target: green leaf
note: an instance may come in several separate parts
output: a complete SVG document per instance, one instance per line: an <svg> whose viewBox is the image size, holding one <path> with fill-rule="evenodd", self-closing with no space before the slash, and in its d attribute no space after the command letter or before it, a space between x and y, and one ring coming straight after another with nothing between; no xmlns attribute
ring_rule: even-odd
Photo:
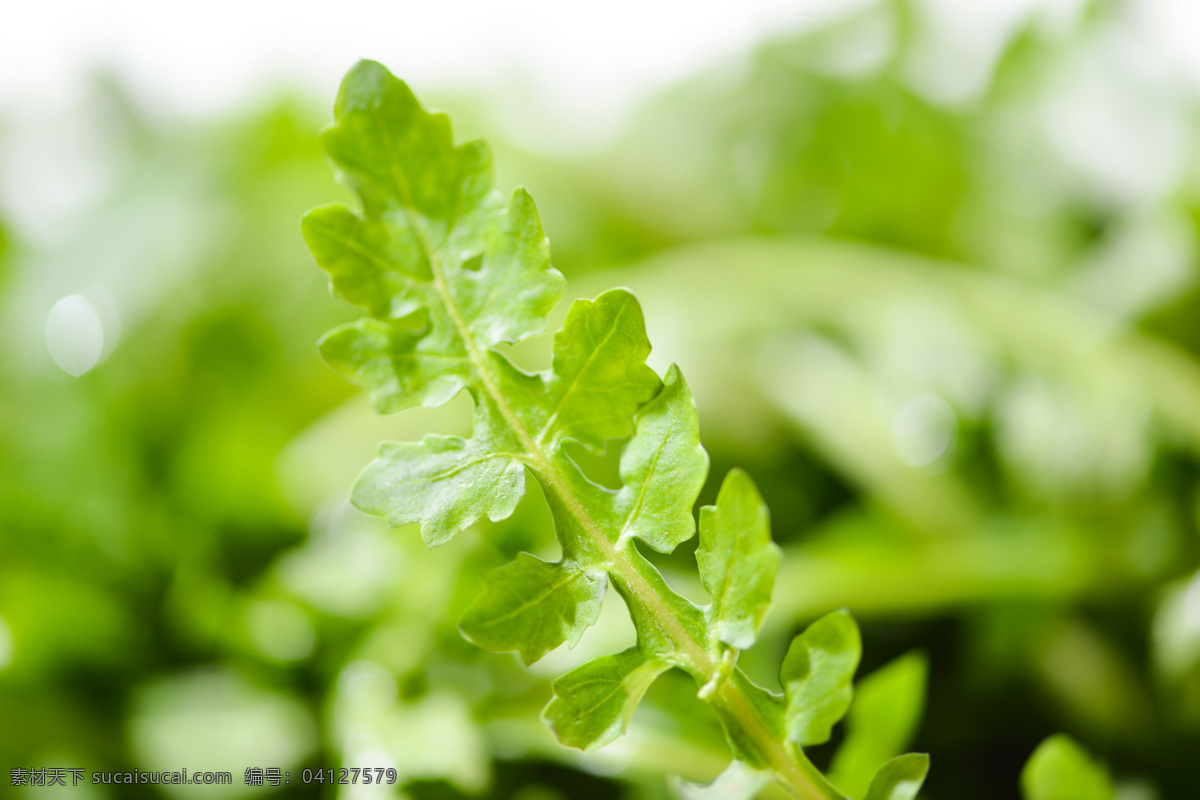
<svg viewBox="0 0 1200 800"><path fill-rule="evenodd" d="M667 553L694 534L692 508L708 471L693 400L677 367L662 380L644 363L650 351L640 305L620 289L574 303L554 341L551 370L526 374L495 349L539 333L562 290L533 201L520 189L506 203L492 187L491 155L481 142L454 145L448 119L424 111L407 87L374 62L361 62L347 75L322 143L340 178L360 198L360 209L329 206L313 210L304 220L303 232L318 264L330 274L333 292L365 309L371 317L335 330L321 344L329 364L370 392L375 408L384 413L444 403L465 389L475 406L471 437L426 436L419 444L386 443L352 490L355 505L396 525L419 523L424 541L438 545L480 519L499 520L511 514L524 492L526 471L538 481L550 508L564 561L552 565L526 555L486 577L482 594L462 618L462 633L485 648L516 651L529 663L565 642L574 644L595 618L608 582L625 601L637 632L638 647L585 664L556 680L543 716L565 744L591 750L625 731L640 698L662 671L676 665L697 679L701 696L717 711L736 761L774 775L795 791L840 797L785 734L804 744L828 738L830 726L846 711L857 653L857 630L845 614L820 621L795 643L783 670L787 699L758 687L736 668L737 648L751 645L765 613L778 560L761 500L745 475L732 473L715 508L707 510L699 562L714 603L705 611L677 593L639 550L636 540ZM622 486L614 491L592 482L566 451L568 441L600 454L610 441L628 439L619 463Z"/></svg>
<svg viewBox="0 0 1200 800"><path fill-rule="evenodd" d="M875 774L885 762L904 752L915 736L924 708L928 668L927 660L922 654L913 652L894 660L858 682L846 722L846 736L833 758L829 771L830 780L849 795L856 797L863 795Z"/></svg>
<svg viewBox="0 0 1200 800"><path fill-rule="evenodd" d="M1022 771L1021 784L1025 800L1113 800L1115 789L1106 769L1069 737L1059 734L1046 739L1035 751Z"/></svg>
<svg viewBox="0 0 1200 800"><path fill-rule="evenodd" d="M334 291L377 317L335 330L322 343L322 351L332 366L368 390L378 411L392 412L418 405L439 406L467 387L476 403L475 436L470 439L428 436L421 444L387 444L356 485L352 500L364 511L386 517L393 526L419 521L425 541L437 545L484 516L495 521L509 515L524 492L524 446L499 395L543 397L546 389L540 377L526 376L489 348L501 342L514 342L543 330L545 316L563 292L563 277L550 267L547 243L531 198L519 189L506 205L492 188L491 155L481 141L454 146L447 117L426 113L407 87L375 62L362 61L345 76L335 107L335 123L322 134L322 144L342 181L362 199L361 213L339 206L317 207L304 218L303 233L319 265L330 274ZM425 327L416 332L399 320L420 311ZM545 416L534 403L527 417Z"/></svg>
<svg viewBox="0 0 1200 800"><path fill-rule="evenodd" d="M670 552L679 544L691 538L695 531L692 508L707 476L708 458L700 443L698 421L694 400L677 366L671 365L658 395L638 411L635 434L621 454L620 475L623 485L613 501L620 521L620 539L636 536L660 552Z"/></svg>
<svg viewBox="0 0 1200 800"><path fill-rule="evenodd" d="M543 712L543 718L553 729L563 744L586 750L595 749L615 739L626 730L637 705L651 684L669 666L648 658L635 647L618 654L594 659L556 679L552 684L553 696Z"/></svg>
<svg viewBox="0 0 1200 800"><path fill-rule="evenodd" d="M550 266L549 247L532 197L521 187L513 193L506 211L487 232L482 258L477 269L453 272L455 294L460 298L461 312L470 323L469 330L478 341L488 346L500 342L516 342L545 331L545 315L556 305L565 288L565 278Z"/></svg>
<svg viewBox="0 0 1200 800"><path fill-rule="evenodd" d="M720 641L739 649L750 648L769 608L775 575L781 558L781 551L771 540L768 511L753 482L745 472L735 469L728 473L719 492L716 505L704 507L700 513L700 544L696 554L702 583L713 599L709 611L715 635Z"/></svg>
<svg viewBox="0 0 1200 800"><path fill-rule="evenodd" d="M907 754L893 758L881 767L871 783L863 800L915 800L929 769L929 757L925 754Z"/></svg>
<svg viewBox="0 0 1200 800"><path fill-rule="evenodd" d="M448 402L463 388L465 383L459 368L466 356L428 351L429 338L417 335L400 323L367 318L331 331L320 342L321 354L332 367L356 384L368 391L373 405L378 413L389 414L417 406L436 407Z"/></svg>
<svg viewBox="0 0 1200 800"><path fill-rule="evenodd" d="M769 780L769 776L753 769L735 759L718 777L708 784L702 785L689 782L677 776L672 777L672 788L679 800L752 800Z"/></svg>
<svg viewBox="0 0 1200 800"><path fill-rule="evenodd" d="M549 248L531 197L519 188L506 206L492 186L492 160L486 144L476 141L454 146L448 117L426 113L407 86L376 62L361 61L345 76L335 107L335 123L321 135L322 147L336 166L339 180L361 197L363 214L336 205L315 209L306 216L302 231L317 261L330 274L336 294L380 317L398 318L422 308L430 312L430 335L447 345L452 342L451 330L469 330L482 349L503 341L514 342L544 330L544 318L562 294L565 280L549 264ZM465 343L459 340L453 350L462 350Z"/></svg>
<svg viewBox="0 0 1200 800"><path fill-rule="evenodd" d="M344 77L334 108L336 124L321 134L321 145L338 169L339 180L358 194L372 216L389 212L416 212L428 220L434 231L424 234L402 220L397 229L412 240L428 234L439 243L451 238L458 220L488 199L491 186L491 157L482 142L473 142L455 148L447 116L427 114L405 84L393 77L383 65L366 60L358 62Z"/></svg>
<svg viewBox="0 0 1200 800"><path fill-rule="evenodd" d="M430 302L432 276L427 261L414 242L406 241L402 247L388 222L378 218L364 218L341 204L317 207L306 214L302 222L302 231L308 246L318 264L330 275L334 292L340 297L362 307L376 318L402 318Z"/></svg>
<svg viewBox="0 0 1200 800"><path fill-rule="evenodd" d="M824 743L830 738L832 726L843 717L850 705L853 695L852 679L861 655L861 641L857 625L847 612L839 610L820 618L791 643L781 668L781 681L785 689L787 733L790 739L804 746Z"/></svg>
<svg viewBox="0 0 1200 800"><path fill-rule="evenodd" d="M605 574L587 571L566 563L548 563L526 553L520 553L516 560L483 576L484 591L466 611L460 622L460 629L472 642L494 652L516 651L528 666L566 641L573 648L585 630L595 622L600 610L607 583Z"/></svg>
<svg viewBox="0 0 1200 800"><path fill-rule="evenodd" d="M442 544L458 532L484 517L496 522L509 516L524 493L524 464L518 452L491 451L474 439L429 435L420 443L383 443L376 461L371 464L355 484L351 499L355 506L368 513L384 517L394 527L420 521L422 538L431 546Z"/></svg>
<svg viewBox="0 0 1200 800"><path fill-rule="evenodd" d="M635 414L639 407L657 394L661 386L660 378L644 362L650 350L640 306L632 295L623 290L609 290L593 300L576 300L569 311L562 330L555 335L552 375L547 388L551 402L550 415L538 435L538 440L556 448L564 439L572 439L597 452L603 452L606 439L628 437L633 431Z"/></svg>

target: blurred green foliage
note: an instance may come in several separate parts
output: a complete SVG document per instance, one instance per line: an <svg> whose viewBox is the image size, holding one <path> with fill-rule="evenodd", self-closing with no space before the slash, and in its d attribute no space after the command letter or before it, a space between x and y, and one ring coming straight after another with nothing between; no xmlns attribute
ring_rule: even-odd
<svg viewBox="0 0 1200 800"><path fill-rule="evenodd" d="M785 556L764 638L743 666L767 685L790 637L827 610L846 605L864 625L864 685L844 727L813 758L849 776L892 738L934 757L923 797L1014 797L1025 761L1050 732L1065 731L1107 762L1121 799L1194 797L1189 757L1200 744L1200 567L1196 493L1200 464L1200 301L1195 280L1200 193L1196 93L1123 67L1121 8L1099 5L1064 27L1031 21L1012 36L979 93L950 101L912 77L930 47L921 16L908 4L881 4L807 34L765 44L740 67L698 77L647 103L619 143L603 153L564 161L498 145L499 186L528 185L574 296L627 284L643 302L659 369L679 361L695 392L715 477L740 464L762 488ZM354 312L332 301L298 234L301 213L338 195L315 143L325 103L291 98L229 120L181 125L145 113L106 82L72 123L95 140L105 177L91 201L38 227L12 214L0 230L0 769L58 765L102 769L215 769L332 767L383 751L401 773L407 797L665 797L663 771L708 780L728 761L719 731L687 682L665 678L653 688L628 740L584 757L559 747L537 720L553 674L630 642L630 625L607 603L594 637L525 671L514 658L484 654L460 638L456 621L478 592L481 573L525 551L546 556L550 523L533 497L510 518L427 554L415 531L387 532L346 505L348 486L381 440L463 432L470 403L383 420L318 359L316 337ZM56 302L78 294L91 317L65 316L64 342L97 362L74 378L51 359ZM461 95L447 106L494 142L482 100ZM928 664L927 709L901 707L889 682L921 682ZM680 591L703 597L674 567L689 554L654 559ZM90 787L93 797L164 797L165 789ZM354 797L358 794L293 784L276 797ZM513 356L542 367L548 345L537 341ZM1071 745L1048 752L1101 776ZM0 144L18 135L13 118L0 127Z"/></svg>

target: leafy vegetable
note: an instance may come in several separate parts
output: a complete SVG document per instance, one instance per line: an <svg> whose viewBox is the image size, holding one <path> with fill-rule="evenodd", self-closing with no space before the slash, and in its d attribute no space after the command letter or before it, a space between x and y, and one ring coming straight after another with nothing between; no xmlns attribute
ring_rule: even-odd
<svg viewBox="0 0 1200 800"><path fill-rule="evenodd" d="M625 602L638 634L634 648L594 659L558 678L543 716L562 743L590 751L624 733L640 700L660 674L675 667L690 675L724 727L734 762L708 787L676 782L682 797L748 798L772 777L798 798L844 800L847 796L811 764L802 747L824 742L851 706L861 643L857 626L845 610L820 618L792 642L781 668L782 697L755 684L737 667L738 653L753 644L765 617L781 555L771 538L767 509L748 474L735 469L726 476L715 505L700 509L698 571L712 601L702 609L673 591L638 548L637 541L666 554L697 533L692 510L708 470L692 396L677 366L661 378L644 363L651 349L638 301L623 289L574 303L554 341L551 369L534 375L521 370L495 348L543 332L547 314L563 293L564 278L550 266L548 245L531 197L519 188L506 202L492 186L490 151L481 141L455 145L447 117L426 113L406 86L376 62L362 61L347 74L322 143L342 182L359 196L361 209L325 205L305 216L303 233L318 263L331 276L333 291L371 316L329 332L320 345L328 362L367 391L379 413L444 404L465 389L475 404L470 437L426 436L420 443L385 443L352 492L354 504L396 526L417 522L428 545L442 544L481 519L500 520L512 514L532 475L550 507L562 556L553 564L526 554L491 573L459 625L467 638L492 651L516 651L527 665L564 643L573 646L596 619L610 583ZM910 656L868 679L833 770L863 800L913 800L922 784L929 764L925 755L893 755L910 740L923 702L924 662ZM620 489L602 488L568 454L570 442L600 455L612 440L626 440L620 454ZM1086 764L1056 750L1035 758L1025 777L1031 800L1057 800L1042 788Z"/></svg>

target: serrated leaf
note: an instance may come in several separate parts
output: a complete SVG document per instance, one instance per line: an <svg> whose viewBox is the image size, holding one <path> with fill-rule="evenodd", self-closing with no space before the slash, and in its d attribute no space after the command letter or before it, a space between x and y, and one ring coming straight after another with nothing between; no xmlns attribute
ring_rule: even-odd
<svg viewBox="0 0 1200 800"><path fill-rule="evenodd" d="M1089 753L1069 737L1059 734L1042 741L1025 766L1021 775L1021 786L1025 800L1113 800L1115 789L1106 769L1091 757Z"/></svg>
<svg viewBox="0 0 1200 800"><path fill-rule="evenodd" d="M923 784L929 768L929 757L925 754L907 754L893 758L881 767L871 783L863 800L914 800Z"/></svg>
<svg viewBox="0 0 1200 800"><path fill-rule="evenodd" d="M637 705L651 684L669 666L648 658L635 647L618 654L594 659L556 679L552 684L553 696L543 712L543 718L553 729L562 744L586 750L595 749L613 740L626 730Z"/></svg>
<svg viewBox="0 0 1200 800"><path fill-rule="evenodd" d="M521 187L513 192L506 210L487 231L484 250L477 269L469 268L453 272L451 290L459 300L460 312L469 323L469 330L478 341L488 346L500 342L516 342L545 331L545 317L560 299L565 287L565 278L550 266L549 246L532 197Z"/></svg>
<svg viewBox="0 0 1200 800"><path fill-rule="evenodd" d="M320 352L327 362L346 377L369 392L372 404L378 413L389 414L417 406L436 407L448 402L465 386L461 370L467 356L430 351L426 345L430 340L413 332L399 323L366 318L333 330L320 341Z"/></svg>
<svg viewBox="0 0 1200 800"><path fill-rule="evenodd" d="M330 206L311 211L304 223L304 234L319 264L331 274L335 293L379 316L398 317L423 307L430 313L433 335L444 335L442 328L468 329L483 349L503 341L517 341L544 329L544 317L561 296L565 281L549 264L549 248L529 194L518 189L506 205L492 186L492 159L486 144L476 141L454 146L448 118L424 111L407 86L375 62L361 61L345 76L335 107L335 122L321 137L323 149L336 166L339 179L362 199L363 214Z"/></svg>
<svg viewBox="0 0 1200 800"><path fill-rule="evenodd" d="M728 473L719 492L716 505L702 508L700 514L700 544L696 554L702 583L712 598L710 613L713 631L719 640L740 650L751 646L769 608L774 580L782 554L771 538L767 508L749 476L736 468Z"/></svg>
<svg viewBox="0 0 1200 800"><path fill-rule="evenodd" d="M322 147L336 166L339 179L362 199L362 213L337 205L312 210L303 221L304 236L319 265L330 274L335 293L380 318L396 319L424 309L429 323L418 344L405 341L401 351L459 360L464 381L474 376L465 359L475 355L465 336L480 352L500 342L515 342L544 330L546 315L562 294L564 278L550 266L548 245L532 200L524 190L516 190L507 206L492 187L491 156L485 144L476 141L454 146L447 117L426 113L406 85L376 62L361 61L345 77L335 107L335 123L321 135ZM387 379L376 368L369 375Z"/></svg>
<svg viewBox="0 0 1200 800"><path fill-rule="evenodd" d="M785 665L786 700L753 684L736 666L736 650L713 647L716 641L749 644L762 620L776 557L763 519L739 507L736 520L714 522L714 538L703 548L707 585L716 591L712 617L676 592L638 551L635 538L667 553L693 533L691 509L707 469L690 396L676 368L664 384L644 362L650 349L638 301L620 289L574 304L554 342L552 369L535 375L523 373L494 348L536 334L563 288L562 277L549 266L548 247L531 198L519 189L506 204L492 188L491 155L481 142L454 145L448 119L423 110L407 87L374 62L360 62L344 80L335 109L336 121L321 138L340 180L360 197L361 210L328 207L312 211L303 230L318 263L330 274L334 291L374 317L332 332L321 349L331 364L365 388L382 412L443 403L465 388L475 405L472 437L429 436L416 444L387 444L354 486L354 504L397 525L419 522L424 540L437 545L483 517L498 520L510 514L523 494L526 469L538 479L551 509L565 562L551 565L526 556L489 577L482 598L464 615L463 632L485 647L516 650L529 662L565 641L574 642L595 616L607 577L627 603L639 639L637 648L589 662L556 680L544 717L565 744L591 750L624 731L640 699L657 675L674 664L694 675L721 718L735 759L783 777L792 758L797 787L808 781L837 796L784 733L804 743L820 739L845 710L857 651L857 628L849 673L841 677L850 648L836 639L839 622L817 623ZM623 486L614 492L590 480L563 448L571 440L598 454L610 440L631 438L620 463Z"/></svg>
<svg viewBox="0 0 1200 800"><path fill-rule="evenodd" d="M431 547L441 544L482 517L497 521L510 516L524 492L524 465L518 452L490 451L477 442L456 437L428 435L419 443L384 443L377 458L356 482L351 497L353 504L364 512L384 517L392 527L419 521L423 538Z"/></svg>
<svg viewBox="0 0 1200 800"><path fill-rule="evenodd" d="M875 774L884 763L904 752L915 736L924 708L928 669L927 660L922 654L913 652L898 658L859 681L855 688L853 701L846 719L846 735L831 763L829 774L830 780L849 795L857 798L865 792Z"/></svg>
<svg viewBox="0 0 1200 800"><path fill-rule="evenodd" d="M370 391L377 409L384 412L444 403L465 386L477 404L474 437L427 437L421 444L387 444L356 485L352 497L360 509L386 517L392 526L419 521L425 541L437 545L482 517L498 520L509 515L525 489L520 439L495 397L498 391L541 398L545 388L541 378L522 374L489 348L500 342L513 342L543 330L545 315L561 295L564 280L549 264L548 246L531 199L519 189L506 206L492 187L491 155L481 141L455 146L446 116L426 113L406 86L376 62L361 61L345 76L335 107L335 123L322 134L321 143L342 181L362 199L361 212L334 205L312 210L303 221L304 235L319 265L329 273L336 293L377 317L335 330L322 342L322 351L333 366ZM396 320L417 312L424 314L425 328L414 332ZM535 401L530 417L540 415Z"/></svg>
<svg viewBox="0 0 1200 800"><path fill-rule="evenodd" d="M516 651L527 666L566 641L573 648L586 629L595 622L599 614L607 583L605 574L585 570L564 562L548 563L526 553L520 553L516 560L485 575L483 579L484 591L465 612L460 622L460 629L472 642L494 652Z"/></svg>
<svg viewBox="0 0 1200 800"><path fill-rule="evenodd" d="M644 362L651 351L640 306L631 294L619 289L605 292L594 300L578 299L570 309L562 330L555 335L552 375L547 387L551 403L550 414L538 436L538 440L553 446L566 439L572 439L597 452L603 452L605 440L629 436L633 432L635 412L660 391L661 380Z"/></svg>
<svg viewBox="0 0 1200 800"><path fill-rule="evenodd" d="M687 781L677 776L672 777L672 788L676 796L682 800L752 800L770 779L768 775L753 769L735 759L718 777L708 784L698 784Z"/></svg>
<svg viewBox="0 0 1200 800"><path fill-rule="evenodd" d="M839 610L831 613L813 623L805 632L793 640L784 659L781 671L781 681L785 689L786 705L786 725L789 738L803 746L821 744L830 738L832 726L844 716L850 705L853 695L852 679L861 655L861 641L857 625L847 612Z"/></svg>
<svg viewBox="0 0 1200 800"><path fill-rule="evenodd" d="M620 521L620 538L637 537L660 552L671 552L679 544L691 538L695 530L692 508L707 476L708 456L700 444L698 421L694 400L677 366L671 365L658 395L638 411L635 434L621 454L620 473L623 486L614 499L617 517Z"/></svg>
<svg viewBox="0 0 1200 800"><path fill-rule="evenodd" d="M341 85L334 107L336 123L321 135L322 147L338 169L340 180L358 194L372 215L389 211L418 213L436 225L435 240L446 240L465 211L479 206L487 197L491 188L491 158L482 141L455 148L447 116L426 113L408 87L379 63L363 59L348 72Z"/></svg>
<svg viewBox="0 0 1200 800"><path fill-rule="evenodd" d="M391 227L380 218L365 219L343 205L327 205L310 210L302 219L302 233L318 264L330 275L333 288L338 296L364 308L373 316L379 318L402 318L429 302L431 276L427 261L412 245L402 246L394 240Z"/></svg>

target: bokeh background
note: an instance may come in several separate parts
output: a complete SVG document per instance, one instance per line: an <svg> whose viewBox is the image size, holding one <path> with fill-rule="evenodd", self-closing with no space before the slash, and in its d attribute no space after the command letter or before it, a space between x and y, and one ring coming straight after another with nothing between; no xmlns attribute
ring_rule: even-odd
<svg viewBox="0 0 1200 800"><path fill-rule="evenodd" d="M568 9L566 4L213 3L185 12L168 5L46 3L5 10L0 54L0 786L14 767L233 771L235 787L97 787L29 790L29 796L88 798L667 798L665 773L708 779L729 760L720 733L686 677L660 679L627 737L589 756L559 747L537 717L554 676L633 637L617 602L574 652L555 652L531 669L468 645L455 629L484 572L520 551L547 552L551 526L535 492L512 517L427 552L413 529L389 530L347 505L348 487L381 441L463 429L470 401L383 419L318 359L316 338L355 312L332 298L300 239L298 217L312 205L345 198L315 146L341 75L360 55L381 59L433 107L450 111L462 136L486 136L496 149L500 185L531 189L572 297L626 284L645 305L657 369L678 361L694 388L713 468L704 503L728 467L743 465L761 486L786 555L766 636L741 662L767 685L789 637L824 611L846 605L864 625L864 675L904 656L895 707L895 741L933 756L924 798L1013 798L1023 762L1047 734L1067 731L1110 765L1122 800L1184 800L1200 792L1193 765L1200 743L1200 418L1200 6L1165 2L763 2L726 7L647 1ZM398 787L241 787L245 767L317 768L370 763L396 767ZM673 583L698 597L687 546L658 562ZM548 361L544 338L514 355L533 367ZM828 765L838 741L812 754Z"/></svg>

